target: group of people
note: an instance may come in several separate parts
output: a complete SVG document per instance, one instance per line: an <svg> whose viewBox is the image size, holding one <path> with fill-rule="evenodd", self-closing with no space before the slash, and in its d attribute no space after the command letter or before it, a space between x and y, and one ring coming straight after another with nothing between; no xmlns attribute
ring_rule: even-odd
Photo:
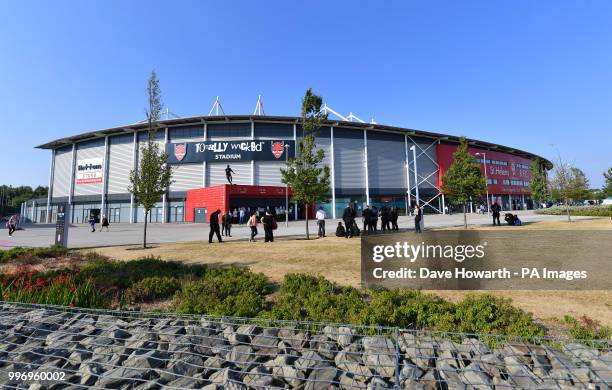
<svg viewBox="0 0 612 390"><path fill-rule="evenodd" d="M90 214L89 219L88 221L91 229L91 232L95 232L96 230L97 217L93 214ZM99 231L102 232L105 227L108 233L110 224L106 215L102 215L101 222L101 227Z"/></svg>
<svg viewBox="0 0 612 390"><path fill-rule="evenodd" d="M493 219L493 226L501 226L500 219L501 210L501 206L496 202L491 206L491 210ZM522 226L522 222L518 216L518 215L510 213L506 213L504 219L507 224L511 226Z"/></svg>
<svg viewBox="0 0 612 390"><path fill-rule="evenodd" d="M369 233L378 233L378 221L380 218L381 224L380 231L384 232L399 231L398 223L399 213L399 209L395 206L383 206L380 210L375 206L370 207L368 204L363 212L363 231ZM343 211L342 219L344 223L344 227L339 221L336 231L336 236L341 237L349 238L360 235L360 231L355 221L356 215L356 211L350 203ZM413 210L414 219L415 233L422 233L421 225L423 218L423 212L421 207L417 204Z"/></svg>
<svg viewBox="0 0 612 390"><path fill-rule="evenodd" d="M275 216L273 214L270 209L266 209L264 216L258 217L258 212L254 210L250 212L250 215L246 223L250 230L250 235L249 242L256 242L255 238L258 234L258 224L261 223L264 230L264 242L274 242L274 231L278 227ZM222 236L231 237L231 228L234 216L232 212L228 211L221 215L221 210L218 209L210 215L209 222L210 229L209 234L209 243L212 243L215 234L219 243L223 242ZM223 229L221 233L220 227Z"/></svg>

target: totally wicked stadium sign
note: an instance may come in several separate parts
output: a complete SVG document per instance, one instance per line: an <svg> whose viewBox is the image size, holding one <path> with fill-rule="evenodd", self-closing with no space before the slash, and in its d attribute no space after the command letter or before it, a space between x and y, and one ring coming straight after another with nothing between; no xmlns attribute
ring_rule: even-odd
<svg viewBox="0 0 612 390"><path fill-rule="evenodd" d="M174 143L166 144L166 153L168 156L168 163L174 164L191 163L195 163L207 161L249 161L253 160L258 161L283 161L287 158L293 157L295 153L295 141L291 140L276 141L270 140L246 140L244 141L210 141L196 142Z"/></svg>

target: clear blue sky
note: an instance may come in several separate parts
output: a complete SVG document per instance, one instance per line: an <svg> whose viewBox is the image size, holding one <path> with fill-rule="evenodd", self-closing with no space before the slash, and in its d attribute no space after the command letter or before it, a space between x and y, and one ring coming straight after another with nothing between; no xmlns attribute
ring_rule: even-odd
<svg viewBox="0 0 612 390"><path fill-rule="evenodd" d="M227 114L252 113L258 93L263 95L266 114L297 115L301 96L310 85L335 110L380 123L457 134L517 147L553 159L557 152L586 172L593 186L602 186L602 172L612 164L612 1L450 1L344 2L316 1L235 2L71 1L34 2L20 1L2 2L0 33L0 138L0 184L47 185L50 153L32 148L46 141L86 131L132 123L143 118L146 80L152 68L157 69L166 106L181 116L207 114L216 95L220 95Z"/></svg>

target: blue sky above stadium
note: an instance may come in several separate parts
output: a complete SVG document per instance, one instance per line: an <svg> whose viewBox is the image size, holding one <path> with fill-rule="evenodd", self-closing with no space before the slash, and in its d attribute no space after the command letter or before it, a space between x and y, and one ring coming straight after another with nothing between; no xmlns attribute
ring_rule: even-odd
<svg viewBox="0 0 612 390"><path fill-rule="evenodd" d="M258 94L262 94L267 115L298 115L304 89L312 87L334 110L346 115L350 112L367 121L466 136L519 148L555 160L558 151L564 159L585 170L594 187L602 186L602 172L612 165L612 23L612 3L608 1L573 2L569 1L474 1L421 2L228 2L175 1L171 2L123 1L91 2L58 1L50 2L14 1L3 3L0 31L0 95L1 121L0 184L47 185L50 153L32 148L46 141L91 130L136 122L144 118L146 80L152 68L157 69L166 106L180 116L207 114L217 94L227 114L252 114Z"/></svg>

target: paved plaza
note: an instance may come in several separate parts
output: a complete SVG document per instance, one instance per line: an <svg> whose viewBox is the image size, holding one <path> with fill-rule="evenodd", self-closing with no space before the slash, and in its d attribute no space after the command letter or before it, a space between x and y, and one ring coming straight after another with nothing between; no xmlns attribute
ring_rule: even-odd
<svg viewBox="0 0 612 390"><path fill-rule="evenodd" d="M85 248L137 244L142 243L143 224L112 224L109 232L102 231L91 232L88 225L71 225L69 235L69 248ZM171 224L148 224L147 240L149 244L161 243L199 241L208 239L209 228L207 224L175 223ZM44 247L52 244L55 230L54 225L36 224L22 225L23 230L18 230L10 239L5 228L0 231L0 249L8 249L19 246L26 247ZM450 215L425 215L425 228L436 228L462 226L463 222L463 214L458 213ZM275 237L304 236L304 221L290 222L287 228L284 222L279 223L279 227L275 232ZM553 216L536 214L532 211L515 211L524 222L565 220L566 216ZM232 225L232 237L223 238L229 240L248 240L250 229L245 225ZM491 225L491 219L488 215L468 214L468 224L473 225ZM401 216L399 220L400 230L413 229L413 217ZM326 220L327 234L334 234L339 220ZM316 237L317 229L315 221L310 221L310 234ZM263 234L263 228L259 225L260 233ZM361 217L358 221L361 228ZM99 229L99 224L95 226Z"/></svg>

